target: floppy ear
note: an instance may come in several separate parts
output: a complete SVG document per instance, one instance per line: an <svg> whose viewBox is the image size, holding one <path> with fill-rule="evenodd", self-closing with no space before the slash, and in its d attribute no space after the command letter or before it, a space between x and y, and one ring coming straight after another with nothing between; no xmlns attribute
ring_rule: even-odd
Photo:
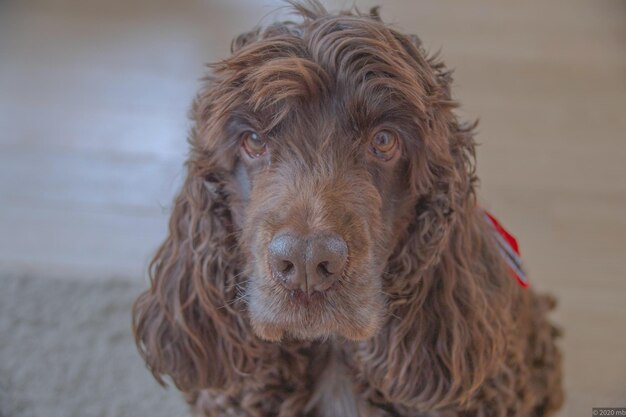
<svg viewBox="0 0 626 417"><path fill-rule="evenodd" d="M187 177L174 205L169 224L168 236L157 252L150 266L151 287L136 300L133 309L133 327L138 349L157 380L163 384L162 375L169 375L179 389L186 391L200 388L225 386L240 374L251 372L255 365L256 352L259 348L258 341L251 333L239 292L241 260L231 213L232 194L231 173L217 166L215 155L220 152L208 149L199 138L212 130L205 126L209 107L209 99L198 98L194 106L196 125L191 136L192 153L187 165Z"/></svg>
<svg viewBox="0 0 626 417"><path fill-rule="evenodd" d="M169 226L169 234L157 253L150 267L151 288L139 296L133 307L133 327L139 351L158 381L163 383L161 375L169 375L179 389L187 391L192 389L226 385L238 373L250 372L254 342L237 301L237 281L238 265L236 243L230 230L230 216L225 199L223 185L216 176L209 181L190 175L176 200Z"/></svg>
<svg viewBox="0 0 626 417"><path fill-rule="evenodd" d="M460 125L453 113L449 90L450 75L440 63L422 57L423 52L407 38L403 38L403 44L421 67L426 85L428 114L424 116L424 156L421 167L412 171L419 195L412 224L407 235L390 259L383 285L386 293L390 295L388 320L376 337L359 345L356 354L356 366L361 378L372 384L371 397L415 409L433 409L467 401L503 359L506 332L511 322L504 304L509 301L513 280L499 279L506 272L490 238L481 232L481 218L477 210L474 192L474 144L471 125Z"/></svg>

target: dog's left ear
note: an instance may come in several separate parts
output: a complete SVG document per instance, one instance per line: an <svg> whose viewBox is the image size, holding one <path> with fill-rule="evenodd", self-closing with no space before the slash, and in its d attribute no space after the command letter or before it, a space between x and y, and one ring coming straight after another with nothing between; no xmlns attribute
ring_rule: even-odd
<svg viewBox="0 0 626 417"><path fill-rule="evenodd" d="M446 246L455 222L460 222L462 213L475 208L475 184L477 180L475 172L475 145L473 131L477 123L461 123L452 110L459 105L451 97L452 70L448 70L436 54L429 57L421 45L420 39L414 35L404 35L393 31L395 37L405 54L405 58L413 67L424 95L423 102L424 110L420 117L421 133L424 144L419 161L415 162L412 174L413 186L419 198L416 208L414 228L411 232L413 236L418 236L420 249L417 259L419 269L425 270L437 263Z"/></svg>
<svg viewBox="0 0 626 417"><path fill-rule="evenodd" d="M481 234L474 192L474 144L471 125L461 125L452 111L455 105L450 96L450 74L437 59L426 57L417 39L396 34L400 44L406 51L405 59L412 60L424 96L424 114L420 115L424 145L421 158L411 174L418 197L412 224L388 264L384 290L392 296L389 303L389 319L375 338L361 343L356 352L356 367L364 380L369 381L384 401L415 409L434 409L467 401L490 375L496 364L503 360L505 334L511 322L504 304L509 300L510 280L493 279L504 271L501 260L493 256L492 242Z"/></svg>

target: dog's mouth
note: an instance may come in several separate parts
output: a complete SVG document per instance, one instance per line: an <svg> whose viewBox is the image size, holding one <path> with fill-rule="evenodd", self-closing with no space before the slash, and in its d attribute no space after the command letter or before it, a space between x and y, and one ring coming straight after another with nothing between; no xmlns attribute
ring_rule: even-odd
<svg viewBox="0 0 626 417"><path fill-rule="evenodd" d="M308 293L300 290L288 289L276 284L275 279L265 277L257 279L251 279L247 294L248 308L252 326L256 334L263 339L276 342L289 338L301 340L314 340L338 336L351 340L365 340L375 335L381 326L384 304L382 293L375 285L370 288L358 284L338 280L324 291L312 291ZM376 282L376 279L363 279L363 281ZM356 288L350 288L352 284Z"/></svg>

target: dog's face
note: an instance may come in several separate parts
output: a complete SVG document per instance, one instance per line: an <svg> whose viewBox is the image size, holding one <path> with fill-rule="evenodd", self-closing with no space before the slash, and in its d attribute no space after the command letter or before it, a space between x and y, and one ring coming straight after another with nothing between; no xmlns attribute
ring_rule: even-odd
<svg viewBox="0 0 626 417"><path fill-rule="evenodd" d="M218 65L210 92L212 129L210 148L214 156L229 161L228 167L234 179L231 207L244 251L247 282L243 287L253 328L261 338L279 340L286 336L307 339L338 335L354 340L369 338L377 332L384 317L386 299L383 288L383 276L388 259L414 216L419 187L415 180L424 143L422 125L426 123L424 90L418 76L420 63L403 42L381 23L371 19L346 16L320 22L285 33L266 33L236 51L231 58Z"/></svg>
<svg viewBox="0 0 626 417"><path fill-rule="evenodd" d="M396 242L400 227L406 226L405 215L411 205L402 125L388 117L368 125L355 125L355 112L364 111L367 103L357 103L351 94L335 92L316 103L301 103L292 110L285 127L269 133L255 123L242 123L237 134L240 145L240 187L247 196L242 225L244 240L247 246L249 279L247 299L253 326L260 336L273 340L280 339L285 332L299 338L317 337L337 333L351 339L362 339L370 336L378 329L384 306L381 277L388 257Z"/></svg>

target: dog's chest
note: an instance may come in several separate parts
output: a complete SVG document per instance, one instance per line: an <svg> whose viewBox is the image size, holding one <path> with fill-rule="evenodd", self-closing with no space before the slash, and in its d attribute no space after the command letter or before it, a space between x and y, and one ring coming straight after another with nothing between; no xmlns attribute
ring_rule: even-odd
<svg viewBox="0 0 626 417"><path fill-rule="evenodd" d="M357 417L362 414L358 411L363 409L362 400L355 394L354 383L349 369L335 356L332 353L324 369L317 379L313 393L306 407L306 412L319 417Z"/></svg>

